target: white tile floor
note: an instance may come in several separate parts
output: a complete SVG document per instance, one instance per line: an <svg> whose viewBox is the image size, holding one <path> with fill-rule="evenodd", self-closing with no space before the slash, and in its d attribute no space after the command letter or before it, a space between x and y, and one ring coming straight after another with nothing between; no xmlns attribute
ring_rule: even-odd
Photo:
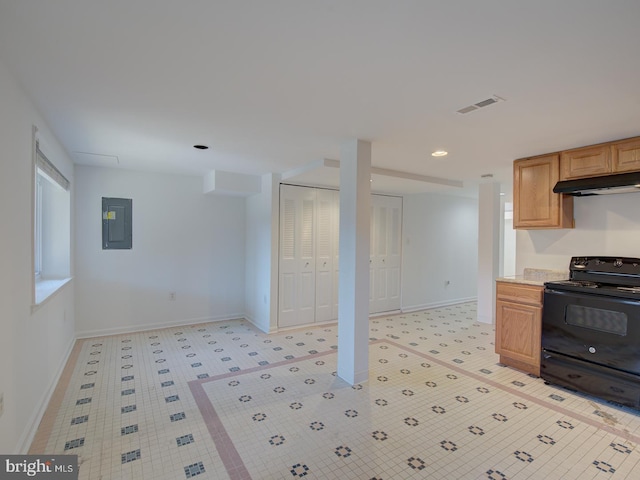
<svg viewBox="0 0 640 480"><path fill-rule="evenodd" d="M79 454L81 479L180 479L193 477L215 479L483 479L640 479L640 416L635 411L545 385L543 381L499 364L493 346L494 326L476 323L475 303L454 306L370 320L370 381L351 387L336 376L337 325L319 326L266 336L243 320L167 329L79 341L29 452Z"/></svg>

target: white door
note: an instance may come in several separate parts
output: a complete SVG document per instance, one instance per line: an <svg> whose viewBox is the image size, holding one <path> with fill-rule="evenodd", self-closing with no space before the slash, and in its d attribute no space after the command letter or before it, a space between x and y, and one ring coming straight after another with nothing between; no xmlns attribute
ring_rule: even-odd
<svg viewBox="0 0 640 480"><path fill-rule="evenodd" d="M370 292L370 313L377 313L400 309L400 278L401 256L401 233L402 201L400 197L373 195L371 211Z"/></svg>
<svg viewBox="0 0 640 480"><path fill-rule="evenodd" d="M287 327L313 323L315 319L316 274L315 243L315 189L285 185L281 185L280 196L280 249L279 282L279 316L278 323L280 327Z"/></svg>
<svg viewBox="0 0 640 480"><path fill-rule="evenodd" d="M338 215L337 191L318 189L316 194L316 299L315 322L326 322L337 319L337 284L335 277L337 269L336 260L337 240L338 232L336 219Z"/></svg>
<svg viewBox="0 0 640 480"><path fill-rule="evenodd" d="M279 310L278 326L289 327L336 320L338 316L339 284L339 192L313 188L281 185L280 196ZM370 313L378 313L400 309L400 291L402 198L373 195L371 207L370 260Z"/></svg>
<svg viewBox="0 0 640 480"><path fill-rule="evenodd" d="M402 237L402 197L387 197L388 205L388 213L389 217L388 222L389 227L388 232L388 253L386 261L388 287L387 310L399 310L401 307L401 261L402 257L401 253Z"/></svg>
<svg viewBox="0 0 640 480"><path fill-rule="evenodd" d="M376 294L376 268L378 264L376 252L376 242L377 238L376 234L377 228L377 217L378 211L374 203L375 196L371 196L370 217L370 264L369 287L369 310L371 314L377 311Z"/></svg>

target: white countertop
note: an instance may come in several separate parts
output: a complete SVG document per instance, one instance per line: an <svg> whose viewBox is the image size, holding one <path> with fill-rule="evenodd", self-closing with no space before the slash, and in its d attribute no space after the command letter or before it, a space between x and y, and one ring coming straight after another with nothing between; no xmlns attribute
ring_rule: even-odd
<svg viewBox="0 0 640 480"><path fill-rule="evenodd" d="M517 275L497 278L496 281L527 284L532 285L543 286L546 281L565 280L569 278L569 273L566 271L560 271L544 269L525 268L522 275Z"/></svg>

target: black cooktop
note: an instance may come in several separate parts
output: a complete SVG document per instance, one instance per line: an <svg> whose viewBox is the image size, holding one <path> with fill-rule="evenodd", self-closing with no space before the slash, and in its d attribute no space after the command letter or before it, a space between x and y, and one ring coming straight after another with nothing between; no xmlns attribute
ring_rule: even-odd
<svg viewBox="0 0 640 480"><path fill-rule="evenodd" d="M601 295L640 301L640 286L616 285L589 281L575 280L572 279L568 280L545 282L545 289L554 290L568 291L587 294Z"/></svg>
<svg viewBox="0 0 640 480"><path fill-rule="evenodd" d="M581 293L591 295L599 295L640 301L640 259L631 257L593 256L582 256L580 257L572 257L569 266L569 279L565 280L546 282L544 286L548 289Z"/></svg>

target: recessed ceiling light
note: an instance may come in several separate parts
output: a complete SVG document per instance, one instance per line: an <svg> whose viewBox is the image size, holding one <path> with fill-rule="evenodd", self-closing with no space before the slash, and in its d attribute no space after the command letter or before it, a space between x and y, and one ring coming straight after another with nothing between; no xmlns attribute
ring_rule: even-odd
<svg viewBox="0 0 640 480"><path fill-rule="evenodd" d="M435 157L440 157L445 156L449 153L447 151L441 150L436 150L438 151L434 151L431 155Z"/></svg>
<svg viewBox="0 0 640 480"><path fill-rule="evenodd" d="M197 149L204 150L208 149L209 147L205 145L194 145L193 147Z"/></svg>

